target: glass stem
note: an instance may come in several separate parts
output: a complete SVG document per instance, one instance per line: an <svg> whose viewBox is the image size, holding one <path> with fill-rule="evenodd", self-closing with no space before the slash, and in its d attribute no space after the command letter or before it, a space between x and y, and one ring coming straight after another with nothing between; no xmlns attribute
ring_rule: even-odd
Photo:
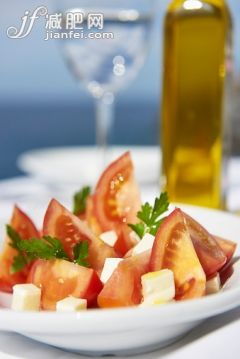
<svg viewBox="0 0 240 359"><path fill-rule="evenodd" d="M107 93L100 98L95 100L96 112L96 143L99 149L102 153L103 166L106 166L107 162L107 152L109 144L109 141L114 121L114 95L111 93Z"/></svg>

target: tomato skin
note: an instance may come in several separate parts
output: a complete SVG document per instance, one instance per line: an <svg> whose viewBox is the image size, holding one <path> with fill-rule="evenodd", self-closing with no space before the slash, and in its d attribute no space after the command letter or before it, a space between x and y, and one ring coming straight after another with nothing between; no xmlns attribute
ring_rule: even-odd
<svg viewBox="0 0 240 359"><path fill-rule="evenodd" d="M157 271L163 269L169 269L173 271L174 275L176 291L176 295L175 299L179 300L195 298L203 296L205 294L206 284L206 277L195 250L193 245L187 228L185 222L184 216L181 210L177 208L168 216L158 230L153 247L150 262L150 271Z"/></svg>
<svg viewBox="0 0 240 359"><path fill-rule="evenodd" d="M105 170L100 178L95 191L88 203L87 218L89 224L95 233L99 234L106 231L113 230L118 234L118 241L114 247L118 254L122 256L136 244L129 236L130 231L127 225L129 223L137 223L137 213L141 206L140 192L134 176L134 170L132 161L129 152L127 152L115 161Z"/></svg>
<svg viewBox="0 0 240 359"><path fill-rule="evenodd" d="M235 257L231 259L230 260L219 272L219 273L221 284L222 287L226 282L232 275L234 272L234 265L238 260L239 262L239 257Z"/></svg>
<svg viewBox="0 0 240 359"><path fill-rule="evenodd" d="M224 253L227 258L225 265L231 260L233 256L237 246L237 243L234 242L229 240L224 239L218 236L214 236L215 239L218 244Z"/></svg>
<svg viewBox="0 0 240 359"><path fill-rule="evenodd" d="M10 240L7 236L4 243L3 249L0 255L0 290L11 293L12 291L12 287L16 284L25 283L29 268L29 266L18 272L14 274L10 274L10 269L14 258L17 254L17 250L10 246ZM15 205L10 223L11 227L20 235L22 239L39 238L39 233L35 226L29 217L19 208Z"/></svg>
<svg viewBox="0 0 240 359"><path fill-rule="evenodd" d="M40 288L41 288L42 294L41 301L42 309L47 310L56 310L56 302L69 296L73 296L77 298L87 299L89 307L96 305L97 294L100 292L103 286L96 272L92 269L83 267L73 263L63 260L58 259L56 260L37 260L32 267L27 279L27 283L32 283Z"/></svg>
<svg viewBox="0 0 240 359"><path fill-rule="evenodd" d="M50 203L47 210L45 215L43 227L43 231L44 235L52 236L58 238L62 243L67 254L68 254L69 258L73 259L73 246L82 241L87 241L89 244L89 255L88 260L92 268L99 272L102 270L106 257L116 257L116 254L113 248L109 246L96 237L88 227L85 222L81 221L78 217L74 215L63 206L57 201L54 198Z"/></svg>
<svg viewBox="0 0 240 359"><path fill-rule="evenodd" d="M214 276L225 264L227 260L227 258L215 238L202 226L198 222L188 215L184 213L185 218L187 227L191 237L194 247L207 278Z"/></svg>
<svg viewBox="0 0 240 359"><path fill-rule="evenodd" d="M141 276L149 271L149 267L150 251L147 251L138 255L125 259L120 263L104 286L98 297L98 304L100 308L109 308L120 307L139 305L142 299L141 286Z"/></svg>

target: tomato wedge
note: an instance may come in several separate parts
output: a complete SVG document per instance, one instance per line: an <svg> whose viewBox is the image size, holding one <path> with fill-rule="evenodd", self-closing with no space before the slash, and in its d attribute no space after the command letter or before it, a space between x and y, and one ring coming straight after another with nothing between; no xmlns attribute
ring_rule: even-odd
<svg viewBox="0 0 240 359"><path fill-rule="evenodd" d="M16 250L10 246L10 241L8 237L6 237L3 249L0 255L0 290L7 292L12 292L12 287L16 284L24 283L26 280L27 274L29 267L14 274L10 274L10 269L14 258L17 254ZM19 208L15 205L10 223L10 224L15 231L24 239L28 239L34 237L39 239L39 233L35 226L29 217Z"/></svg>
<svg viewBox="0 0 240 359"><path fill-rule="evenodd" d="M222 287L226 282L232 275L234 272L234 265L238 260L239 262L239 257L235 257L231 259L230 260L219 272L219 274Z"/></svg>
<svg viewBox="0 0 240 359"><path fill-rule="evenodd" d="M120 263L104 286L98 297L98 303L99 307L104 308L122 307L127 306L132 306L136 305L140 303L142 299L141 286L141 276L149 271L149 267L150 251L147 251L138 255L125 259Z"/></svg>
<svg viewBox="0 0 240 359"><path fill-rule="evenodd" d="M79 298L87 299L89 307L96 305L97 294L102 290L102 284L96 272L92 269L83 267L67 261L58 259L49 261L41 260L37 260L32 267L27 280L28 283L32 283L40 288L42 292L41 302L42 306L42 309L49 310L56 310L56 302L69 296L73 296Z"/></svg>
<svg viewBox="0 0 240 359"><path fill-rule="evenodd" d="M175 299L179 300L200 297L205 294L206 282L206 277L193 245L187 228L185 222L184 215L180 209L175 209L165 220L158 230L153 247L150 262L150 271L157 271L163 269L169 269L173 271L175 280L176 291L176 295Z"/></svg>
<svg viewBox="0 0 240 359"><path fill-rule="evenodd" d="M236 249L237 245L238 244L232 241L228 240L227 240L217 236L214 236L215 239L218 244L224 253L227 258L226 264L225 265L231 260Z"/></svg>
<svg viewBox="0 0 240 359"><path fill-rule="evenodd" d="M68 254L69 258L73 259L73 247L78 243L82 241L88 241L89 245L89 255L88 260L92 268L99 272L102 270L106 257L116 257L114 249L103 242L99 239L91 232L86 223L82 221L74 215L63 206L57 201L54 198L50 203L47 209L44 220L43 229L43 234L55 237L59 239L62 243L67 254Z"/></svg>
<svg viewBox="0 0 240 359"><path fill-rule="evenodd" d="M86 207L86 220L89 227L90 227L94 234L98 235L97 236L101 234L102 232L101 228L98 222L94 213L94 197L95 196L91 195L87 198Z"/></svg>
<svg viewBox="0 0 240 359"><path fill-rule="evenodd" d="M115 246L116 251L122 256L131 248L136 244L129 236L130 230L127 225L127 223L137 223L137 213L139 210L141 205L140 192L134 176L134 170L132 160L129 152L127 152L109 166L103 173L98 183L94 194L88 203L91 207L91 211L87 210L88 216L88 224L99 234L106 231L115 230L118 235L118 240Z"/></svg>
<svg viewBox="0 0 240 359"><path fill-rule="evenodd" d="M214 275L226 264L227 258L224 252L219 244L213 236L203 227L195 220L191 217L185 213L184 214L185 219L187 227L189 232L196 252L207 277L208 278Z"/></svg>

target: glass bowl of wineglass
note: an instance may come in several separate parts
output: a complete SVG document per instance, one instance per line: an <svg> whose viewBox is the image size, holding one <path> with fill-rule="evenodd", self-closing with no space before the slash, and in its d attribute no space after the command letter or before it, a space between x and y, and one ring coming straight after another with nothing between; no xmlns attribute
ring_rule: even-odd
<svg viewBox="0 0 240 359"><path fill-rule="evenodd" d="M95 100L96 116L96 142L102 152L101 157L106 163L106 151L108 140L114 121L114 108L115 96L120 90L129 85L136 76L143 65L150 47L152 33L158 1L151 0L62 0L57 2L57 9L62 15L62 24L60 32L60 40L61 50L70 70L76 79L83 84Z"/></svg>

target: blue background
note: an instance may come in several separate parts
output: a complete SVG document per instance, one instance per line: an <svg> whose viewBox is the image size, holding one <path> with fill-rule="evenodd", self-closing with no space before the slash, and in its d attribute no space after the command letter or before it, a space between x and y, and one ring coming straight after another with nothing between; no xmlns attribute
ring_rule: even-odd
<svg viewBox="0 0 240 359"><path fill-rule="evenodd" d="M94 115L93 102L89 94L75 80L68 71L63 60L60 55L57 42L53 41L44 41L44 24L39 21L32 31L31 35L24 39L18 40L9 39L6 35L6 30L10 25L19 26L21 17L27 8L32 11L39 5L46 5L53 14L53 1L20 0L9 0L5 2L1 1L0 10L1 35L0 40L1 49L0 64L0 178L9 177L19 174L15 164L19 154L30 149L48 146L79 145L94 144L95 139L94 128ZM117 95L116 108L116 121L112 141L116 144L134 144L149 145L158 143L159 110L161 73L162 19L168 1L160 0L160 7L158 19L153 38L153 44L145 65L136 80L126 89ZM240 59L240 2L236 0L229 0L235 22L235 29L236 79L239 75Z"/></svg>

